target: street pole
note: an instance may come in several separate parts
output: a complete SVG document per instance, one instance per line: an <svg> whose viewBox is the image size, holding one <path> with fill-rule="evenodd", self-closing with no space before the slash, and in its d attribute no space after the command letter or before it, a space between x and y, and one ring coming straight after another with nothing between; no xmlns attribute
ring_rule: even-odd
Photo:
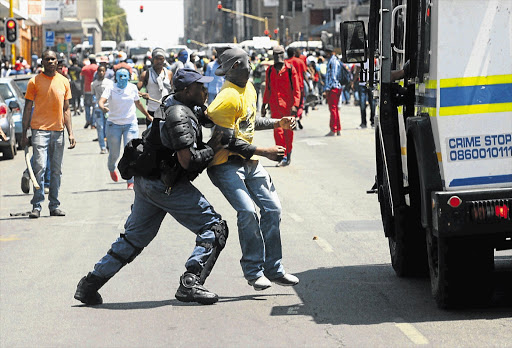
<svg viewBox="0 0 512 348"><path fill-rule="evenodd" d="M11 64L14 66L16 62L16 56L15 58L16 52L16 50L15 43L12 43L11 46ZM13 13L13 0L9 0L10 9L9 13L10 18L13 18L14 14Z"/></svg>

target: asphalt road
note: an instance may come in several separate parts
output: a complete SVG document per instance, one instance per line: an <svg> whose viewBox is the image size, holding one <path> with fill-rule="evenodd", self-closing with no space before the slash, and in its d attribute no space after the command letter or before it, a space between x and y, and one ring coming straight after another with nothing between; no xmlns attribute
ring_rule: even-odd
<svg viewBox="0 0 512 348"><path fill-rule="evenodd" d="M442 347L512 347L512 252L496 252L497 267L495 300L490 307L452 311L438 310L431 296L429 279L403 279L396 277L390 265L387 241L384 237L376 195L366 195L374 180L374 139L372 129L358 130L359 110L352 106L341 106L343 132L340 137L327 137L329 115L324 105L303 119L304 130L296 131L292 163L289 167L277 168L267 159L262 160L275 183L283 205L282 226L283 262L287 271L298 276L301 282L293 288L275 286L258 293L244 281L239 263L241 254L236 231L236 214L204 173L194 182L227 221L231 231L229 241L205 286L219 295L219 303L209 306L181 303L173 298L185 262L194 244L194 236L170 217L165 218L159 234L135 261L124 268L100 290L105 304L95 307L86 307L72 298L77 283L105 253L122 230L133 199L133 192L127 190L125 182L113 183L109 177L105 155L100 155L95 131L83 128L84 116L73 117L77 148L65 151L63 175L60 197L66 217L50 217L46 201L40 218L36 220L9 215L31 210L30 196L20 192L20 179L24 164L23 155L0 163L0 347L194 347L198 346L229 347L409 347L419 345ZM269 146L274 144L272 132L263 131L257 134L256 143Z"/></svg>

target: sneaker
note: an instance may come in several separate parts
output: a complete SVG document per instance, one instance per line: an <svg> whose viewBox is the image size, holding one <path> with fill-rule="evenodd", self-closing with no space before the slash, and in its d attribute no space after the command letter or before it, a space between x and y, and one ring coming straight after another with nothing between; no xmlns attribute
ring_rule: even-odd
<svg viewBox="0 0 512 348"><path fill-rule="evenodd" d="M302 130L303 128L303 124L302 126L301 120L297 119L299 120L297 120L298 128Z"/></svg>
<svg viewBox="0 0 512 348"><path fill-rule="evenodd" d="M107 154L108 152L106 148L104 148L100 150L100 154Z"/></svg>
<svg viewBox="0 0 512 348"><path fill-rule="evenodd" d="M56 209L55 209L51 211L50 212L50 216L65 216L66 214L66 213L58 208Z"/></svg>
<svg viewBox="0 0 512 348"><path fill-rule="evenodd" d="M331 131L324 136L334 136L335 134L335 133Z"/></svg>
<svg viewBox="0 0 512 348"><path fill-rule="evenodd" d="M195 302L207 305L215 303L218 301L218 296L214 293L207 290L200 282L199 277L192 273L186 272L180 277L180 285L175 294L176 299L182 302Z"/></svg>
<svg viewBox="0 0 512 348"><path fill-rule="evenodd" d="M371 125L372 130L374 127L375 129L375 126L373 122Z"/></svg>
<svg viewBox="0 0 512 348"><path fill-rule="evenodd" d="M248 284L252 286L257 291L261 291L266 289L272 286L270 280L263 275L263 276L260 277L252 280L248 280Z"/></svg>
<svg viewBox="0 0 512 348"><path fill-rule="evenodd" d="M92 125L91 124L91 129L96 129L96 126Z"/></svg>
<svg viewBox="0 0 512 348"><path fill-rule="evenodd" d="M336 135L339 136L341 136L341 132L339 131L337 131Z"/></svg>
<svg viewBox="0 0 512 348"><path fill-rule="evenodd" d="M90 123L88 122L86 122L85 126L84 124L84 129L87 129L89 127Z"/></svg>
<svg viewBox="0 0 512 348"><path fill-rule="evenodd" d="M290 164L286 156L284 156L282 160L277 164L276 163L276 167L280 167L287 166Z"/></svg>
<svg viewBox="0 0 512 348"><path fill-rule="evenodd" d="M49 187L45 186L44 188L44 192L45 194L49 194L49 190L50 192Z"/></svg>
<svg viewBox="0 0 512 348"><path fill-rule="evenodd" d="M40 210L36 209L33 209L31 213L30 211L29 218L39 218L40 216Z"/></svg>
<svg viewBox="0 0 512 348"><path fill-rule="evenodd" d="M298 284L299 283L299 279L295 276L287 273L288 274L285 274L281 277L273 279L270 281L279 285L284 286L294 286Z"/></svg>
<svg viewBox="0 0 512 348"><path fill-rule="evenodd" d="M366 129L367 127L367 125L365 124L361 124L356 128L359 129Z"/></svg>
<svg viewBox="0 0 512 348"><path fill-rule="evenodd" d="M23 193L28 194L30 190L30 178L28 173L23 173L21 180L21 189Z"/></svg>
<svg viewBox="0 0 512 348"><path fill-rule="evenodd" d="M127 189L129 190L133 190L134 188L134 183L127 183Z"/></svg>
<svg viewBox="0 0 512 348"><path fill-rule="evenodd" d="M113 171L114 172L110 172L111 179L115 182L118 182L119 180L119 178L117 172Z"/></svg>
<svg viewBox="0 0 512 348"><path fill-rule="evenodd" d="M91 141L96 142L98 141L98 138L96 138Z"/></svg>

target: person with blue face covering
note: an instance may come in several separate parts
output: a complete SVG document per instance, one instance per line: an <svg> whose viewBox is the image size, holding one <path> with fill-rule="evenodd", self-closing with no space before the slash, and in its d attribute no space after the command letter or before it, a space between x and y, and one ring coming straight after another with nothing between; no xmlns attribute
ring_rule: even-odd
<svg viewBox="0 0 512 348"><path fill-rule="evenodd" d="M100 109L105 113L109 113L105 132L109 148L109 154L107 164L111 179L115 182L119 181L119 176L115 170L117 162L120 156L121 142L123 140L123 148L130 140L139 136L138 126L136 114L136 108L140 110L150 122L153 119L141 103L139 99L138 90L136 85L129 83L130 74L128 70L124 68L119 68L115 74L115 81L114 85L107 87L102 94L98 103ZM127 181L127 189L133 189L133 177ZM108 100L108 107L104 106Z"/></svg>

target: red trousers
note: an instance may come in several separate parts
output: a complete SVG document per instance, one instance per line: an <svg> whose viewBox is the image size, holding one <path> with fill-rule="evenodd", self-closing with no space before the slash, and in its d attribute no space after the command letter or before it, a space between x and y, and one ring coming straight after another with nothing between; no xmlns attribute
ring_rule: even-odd
<svg viewBox="0 0 512 348"><path fill-rule="evenodd" d="M293 131L288 129L284 129L280 127L274 129L274 136L276 145L285 147L286 149L285 154L287 157L289 153L291 153L293 145L292 146L293 140L293 135L294 137Z"/></svg>
<svg viewBox="0 0 512 348"><path fill-rule="evenodd" d="M330 113L330 130L335 133L341 130L340 117L339 115L338 104L341 93L341 89L334 88L327 92L327 101Z"/></svg>

